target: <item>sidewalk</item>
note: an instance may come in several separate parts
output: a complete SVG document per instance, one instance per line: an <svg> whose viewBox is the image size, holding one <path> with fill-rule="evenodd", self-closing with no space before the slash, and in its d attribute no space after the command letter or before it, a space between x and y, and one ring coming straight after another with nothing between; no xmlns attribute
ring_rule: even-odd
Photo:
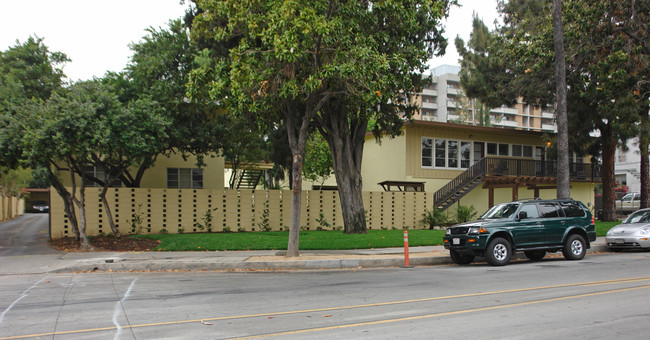
<svg viewBox="0 0 650 340"><path fill-rule="evenodd" d="M296 258L286 258L283 251L226 251L196 252L121 252L63 253L52 255L6 256L0 258L0 275L34 274L67 272L150 271L204 271L287 270L354 269L365 268L404 267L404 248L382 248L378 249L301 251L301 256ZM423 266L451 264L448 251L441 246L409 247L409 266ZM607 251L604 236L592 244L587 253ZM524 258L522 254L517 254L515 258Z"/></svg>

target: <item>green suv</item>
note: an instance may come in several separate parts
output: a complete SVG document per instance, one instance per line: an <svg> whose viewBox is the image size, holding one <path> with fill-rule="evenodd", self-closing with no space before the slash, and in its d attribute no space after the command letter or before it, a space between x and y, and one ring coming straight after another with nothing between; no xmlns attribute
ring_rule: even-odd
<svg viewBox="0 0 650 340"><path fill-rule="evenodd" d="M447 229L444 239L444 247L449 250L452 261L457 264L470 264L476 256L483 256L490 265L500 266L508 264L514 252L522 252L533 261L541 260L547 253L561 251L567 260L579 260L584 258L586 249L590 248L590 242L596 241L596 235L594 221L591 213L581 202L573 200L527 200L500 204L493 207L475 221L455 225Z"/></svg>

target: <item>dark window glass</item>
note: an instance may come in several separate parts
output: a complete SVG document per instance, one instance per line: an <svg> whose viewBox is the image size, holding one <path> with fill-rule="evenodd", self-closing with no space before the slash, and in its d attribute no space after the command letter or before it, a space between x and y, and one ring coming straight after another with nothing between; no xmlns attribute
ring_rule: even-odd
<svg viewBox="0 0 650 340"><path fill-rule="evenodd" d="M508 156L509 154L509 145L507 144L499 144L498 147L498 151L500 156Z"/></svg>
<svg viewBox="0 0 650 340"><path fill-rule="evenodd" d="M562 203L562 208L566 217L582 217L586 216L584 211L578 204L574 203Z"/></svg>
<svg viewBox="0 0 650 340"><path fill-rule="evenodd" d="M523 146L523 155L524 157L528 157L532 158L533 156L533 150L532 146Z"/></svg>
<svg viewBox="0 0 650 340"><path fill-rule="evenodd" d="M497 144L495 143L487 143L487 154L490 155L497 155Z"/></svg>
<svg viewBox="0 0 650 340"><path fill-rule="evenodd" d="M435 166L438 167L445 167L446 165L446 157L445 153L446 149L446 141L444 140L436 139L435 142Z"/></svg>
<svg viewBox="0 0 650 340"><path fill-rule="evenodd" d="M425 167L431 167L433 164L432 159L432 139L428 138L423 138L422 141L422 166Z"/></svg>
<svg viewBox="0 0 650 340"><path fill-rule="evenodd" d="M448 167L453 168L457 168L458 166L458 142L456 141L449 141L448 144Z"/></svg>
<svg viewBox="0 0 650 340"><path fill-rule="evenodd" d="M552 203L539 203L538 206L540 214L541 217L546 218L560 217L559 207L556 205Z"/></svg>

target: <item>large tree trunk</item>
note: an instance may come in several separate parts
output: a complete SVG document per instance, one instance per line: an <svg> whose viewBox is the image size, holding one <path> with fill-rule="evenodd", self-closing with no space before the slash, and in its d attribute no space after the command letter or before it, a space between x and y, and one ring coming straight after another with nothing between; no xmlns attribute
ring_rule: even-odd
<svg viewBox="0 0 650 340"><path fill-rule="evenodd" d="M367 120L363 120L348 114L343 103L337 102L326 108L328 111L325 116L319 119L319 130L324 138L328 143L331 152L344 223L344 232L348 234L359 234L367 232L365 213L363 204L361 168L364 142L367 125Z"/></svg>
<svg viewBox="0 0 650 340"><path fill-rule="evenodd" d="M58 177L52 171L49 167L46 167L47 171L47 174L51 184L55 189L64 202L64 210L67 215L69 221L74 235L76 240L80 239L75 209L74 208L74 204L70 192L68 192Z"/></svg>
<svg viewBox="0 0 650 340"><path fill-rule="evenodd" d="M71 199L76 205L79 212L79 235L80 245L82 250L86 250L91 249L90 243L86 233L85 203L85 186L82 176L81 185L79 191L80 197L78 200L76 197L76 187L75 174L71 171L72 188L72 192Z"/></svg>
<svg viewBox="0 0 650 340"><path fill-rule="evenodd" d="M556 107L558 134L557 145L557 199L566 199L570 198L569 148L568 141L567 95L565 63L562 21L562 7L561 0L553 0L553 33L554 37L556 92L557 90Z"/></svg>
<svg viewBox="0 0 650 340"><path fill-rule="evenodd" d="M121 233L115 224L112 216L112 212L106 198L106 195L109 187L114 180L121 178L123 173L123 169L119 169L117 173L114 176L110 167L106 167L106 178L103 184L103 187L99 197L102 199L103 207L112 232L117 238L121 237Z"/></svg>
<svg viewBox="0 0 650 340"><path fill-rule="evenodd" d="M102 189L100 196L105 214L112 232L113 232L114 236L118 238L121 237L121 233L120 233L118 228L115 225L112 215L112 213L107 201L106 196L108 189L108 184L106 184Z"/></svg>
<svg viewBox="0 0 650 340"><path fill-rule="evenodd" d="M292 171L293 171L291 180L292 184L292 204L290 229L287 252L286 257L295 257L299 256L299 237L301 213L302 176L303 155L302 152L293 152Z"/></svg>
<svg viewBox="0 0 650 340"><path fill-rule="evenodd" d="M292 205L289 237L286 256L289 257L295 257L299 256L299 237L301 213L302 177L302 171L304 150L308 134L308 129L311 118L307 113L302 118L300 129L297 128L295 119L297 113L290 103L287 109L287 129L289 145L292 152L292 174L291 178L292 192Z"/></svg>
<svg viewBox="0 0 650 340"><path fill-rule="evenodd" d="M602 160L603 162L601 172L602 170L603 204L603 221L617 221L617 217L615 207L615 187L616 183L614 171L616 146L617 142L612 133L611 127L608 126L607 128L601 131L603 144L602 149Z"/></svg>

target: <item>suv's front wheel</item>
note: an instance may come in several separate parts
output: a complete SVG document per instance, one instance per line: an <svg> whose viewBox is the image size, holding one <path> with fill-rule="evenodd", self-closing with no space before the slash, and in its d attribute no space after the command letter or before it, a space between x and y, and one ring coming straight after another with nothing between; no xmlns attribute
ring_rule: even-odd
<svg viewBox="0 0 650 340"><path fill-rule="evenodd" d="M508 264L510 260L511 256L511 250L512 248L510 244L507 240L503 238L498 237L490 241L485 251L485 255L486 261L490 264L494 266L502 266Z"/></svg>
<svg viewBox="0 0 650 340"><path fill-rule="evenodd" d="M564 246L562 251L565 259L570 260L580 260L584 258L586 251L586 244L585 240L582 236L577 234L572 234L574 235L569 235L565 241Z"/></svg>
<svg viewBox="0 0 650 340"><path fill-rule="evenodd" d="M475 256L471 255L465 255L461 254L454 250L450 250L450 255L451 259L455 264L464 265L471 263L474 260Z"/></svg>

